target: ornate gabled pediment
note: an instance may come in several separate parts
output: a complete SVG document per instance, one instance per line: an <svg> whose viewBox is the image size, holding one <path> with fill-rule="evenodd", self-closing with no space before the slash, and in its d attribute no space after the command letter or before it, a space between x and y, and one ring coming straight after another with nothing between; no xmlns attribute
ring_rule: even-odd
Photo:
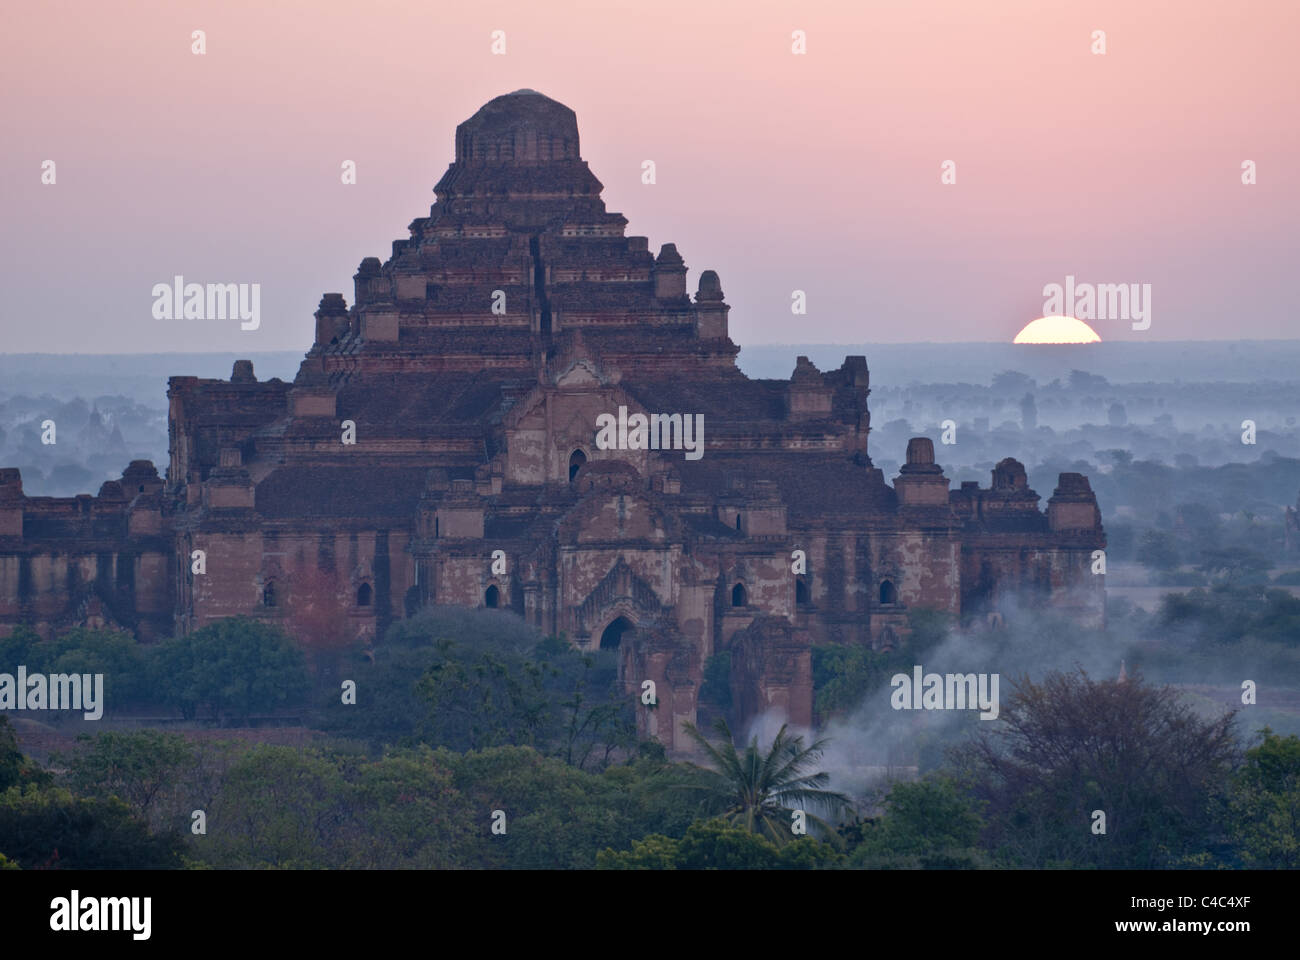
<svg viewBox="0 0 1300 960"><path fill-rule="evenodd" d="M532 388L506 412L503 422L507 428L517 428L530 418L543 412L548 390L540 384Z"/></svg>
<svg viewBox="0 0 1300 960"><path fill-rule="evenodd" d="M571 365L556 383L537 383L507 411L503 423L508 429L521 427L525 422L532 423L545 415L546 407L561 393L578 394L599 393L610 398L603 406L612 405L616 412L618 403L639 408L639 404L624 391L601 376L599 369L593 362L583 359ZM591 426L591 432L595 435L594 417Z"/></svg>
<svg viewBox="0 0 1300 960"><path fill-rule="evenodd" d="M598 386L605 382L598 366L594 361L586 357L582 357L577 359L555 378L554 382L555 386L561 389L569 389Z"/></svg>
<svg viewBox="0 0 1300 960"><path fill-rule="evenodd" d="M644 626L656 622L662 614L663 605L656 591L643 579L634 572L624 558L620 558L578 607L576 613L577 630L580 635L587 636L604 621L607 611L619 606L636 611L640 625Z"/></svg>

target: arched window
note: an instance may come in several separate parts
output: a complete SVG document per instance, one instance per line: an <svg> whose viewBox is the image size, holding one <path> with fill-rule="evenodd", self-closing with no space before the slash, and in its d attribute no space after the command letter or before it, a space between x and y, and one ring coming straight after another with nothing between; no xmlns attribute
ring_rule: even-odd
<svg viewBox="0 0 1300 960"><path fill-rule="evenodd" d="M626 617L620 616L608 625L602 633L599 645L600 649L614 649L618 648L624 635L635 627Z"/></svg>
<svg viewBox="0 0 1300 960"><path fill-rule="evenodd" d="M499 608L500 604L500 591L496 585L490 585L485 592L485 606L489 608Z"/></svg>
<svg viewBox="0 0 1300 960"><path fill-rule="evenodd" d="M741 514L738 512L735 519L735 527L739 532L742 528L742 521Z"/></svg>
<svg viewBox="0 0 1300 960"><path fill-rule="evenodd" d="M372 590L371 585L367 583L363 583L358 590L357 597L357 606L365 607L371 605L372 599Z"/></svg>
<svg viewBox="0 0 1300 960"><path fill-rule="evenodd" d="M263 590L262 602L265 607L275 607L277 603L275 584L273 581L265 584Z"/></svg>
<svg viewBox="0 0 1300 960"><path fill-rule="evenodd" d="M897 592L893 583L888 580L884 580L881 584L879 594L880 604L892 604L897 602Z"/></svg>
<svg viewBox="0 0 1300 960"><path fill-rule="evenodd" d="M574 480L580 468L587 462L587 458L585 454L581 449L577 449L571 455L569 459L569 479L571 483Z"/></svg>
<svg viewBox="0 0 1300 960"><path fill-rule="evenodd" d="M799 606L806 606L811 603L810 592L808 585L805 579L801 577L796 579L796 604Z"/></svg>
<svg viewBox="0 0 1300 960"><path fill-rule="evenodd" d="M747 593L743 583L737 583L733 588L731 594L731 603L732 607L742 607L747 605Z"/></svg>
<svg viewBox="0 0 1300 960"><path fill-rule="evenodd" d="M439 537L440 533L440 519L435 515L435 527L434 534L435 538Z"/></svg>

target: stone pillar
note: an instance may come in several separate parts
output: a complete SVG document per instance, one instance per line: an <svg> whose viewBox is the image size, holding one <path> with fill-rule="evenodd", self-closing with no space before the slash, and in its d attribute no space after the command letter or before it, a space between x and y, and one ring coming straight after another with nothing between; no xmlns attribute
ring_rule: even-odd
<svg viewBox="0 0 1300 960"><path fill-rule="evenodd" d="M728 335L728 316L730 307L723 301L723 293L717 272L706 269L700 276L696 297L697 325L697 334L702 339L726 339Z"/></svg>
<svg viewBox="0 0 1300 960"><path fill-rule="evenodd" d="M1058 480L1058 485L1048 503L1049 526L1053 532L1068 530L1101 530L1101 518L1095 495L1086 476L1076 473L1060 473Z"/></svg>
<svg viewBox="0 0 1300 960"><path fill-rule="evenodd" d="M674 243L665 243L656 259L654 268L655 298L661 300L680 300L686 298L686 278L687 268Z"/></svg>
<svg viewBox="0 0 1300 960"><path fill-rule="evenodd" d="M349 326L348 309L341 293L327 293L322 296L318 309L315 314L316 324L315 344L327 347L334 340L342 339L348 332Z"/></svg>
<svg viewBox="0 0 1300 960"><path fill-rule="evenodd" d="M907 461L894 481L894 485L901 507L935 507L948 505L949 482L940 466L935 463L933 441L927 437L910 438L907 449Z"/></svg>
<svg viewBox="0 0 1300 960"><path fill-rule="evenodd" d="M15 468L0 469L0 538L12 538L21 539L23 535L24 496L20 471Z"/></svg>

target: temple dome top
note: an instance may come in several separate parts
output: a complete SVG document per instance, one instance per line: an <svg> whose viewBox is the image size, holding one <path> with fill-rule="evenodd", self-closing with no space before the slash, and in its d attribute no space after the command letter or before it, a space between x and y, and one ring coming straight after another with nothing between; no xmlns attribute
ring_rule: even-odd
<svg viewBox="0 0 1300 960"><path fill-rule="evenodd" d="M935 463L933 440L927 437L917 437L909 439L906 454L906 461L908 465L930 465Z"/></svg>
<svg viewBox="0 0 1300 960"><path fill-rule="evenodd" d="M576 115L572 109L531 89L522 89L491 99L470 118L459 125L456 134L456 162L461 163L535 164L564 160L579 161L579 139Z"/></svg>
<svg viewBox="0 0 1300 960"><path fill-rule="evenodd" d="M1027 476L1026 471L1022 463L1013 458L1005 458L996 464L992 473L992 490L1028 491Z"/></svg>
<svg viewBox="0 0 1300 960"><path fill-rule="evenodd" d="M716 271L710 269L702 272L699 279L696 297L697 301L720 302L724 299L719 277Z"/></svg>

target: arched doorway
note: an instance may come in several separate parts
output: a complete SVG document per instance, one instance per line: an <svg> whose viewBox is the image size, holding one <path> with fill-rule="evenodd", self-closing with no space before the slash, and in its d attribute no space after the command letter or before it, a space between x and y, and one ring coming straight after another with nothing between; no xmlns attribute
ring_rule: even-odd
<svg viewBox="0 0 1300 960"><path fill-rule="evenodd" d="M357 599L357 606L362 607L370 606L372 602L372 597L373 593L372 588L369 583L363 583L358 590Z"/></svg>
<svg viewBox="0 0 1300 960"><path fill-rule="evenodd" d="M635 625L625 617L619 616L602 631L599 646L601 650L614 650L619 648L625 634L634 629Z"/></svg>
<svg viewBox="0 0 1300 960"><path fill-rule="evenodd" d="M585 454L581 449L576 449L571 455L569 459L569 482L573 481L581 467L587 462L587 458Z"/></svg>
<svg viewBox="0 0 1300 960"><path fill-rule="evenodd" d="M879 594L880 604L893 604L897 602L897 592L893 583L888 580L884 580L881 584Z"/></svg>
<svg viewBox="0 0 1300 960"><path fill-rule="evenodd" d="M742 583L737 583L733 588L731 594L731 603L732 607L743 607L747 605L747 591Z"/></svg>
<svg viewBox="0 0 1300 960"><path fill-rule="evenodd" d="M499 608L500 604L500 593L499 588L495 585L490 585L485 592L484 601L486 607L494 609Z"/></svg>

